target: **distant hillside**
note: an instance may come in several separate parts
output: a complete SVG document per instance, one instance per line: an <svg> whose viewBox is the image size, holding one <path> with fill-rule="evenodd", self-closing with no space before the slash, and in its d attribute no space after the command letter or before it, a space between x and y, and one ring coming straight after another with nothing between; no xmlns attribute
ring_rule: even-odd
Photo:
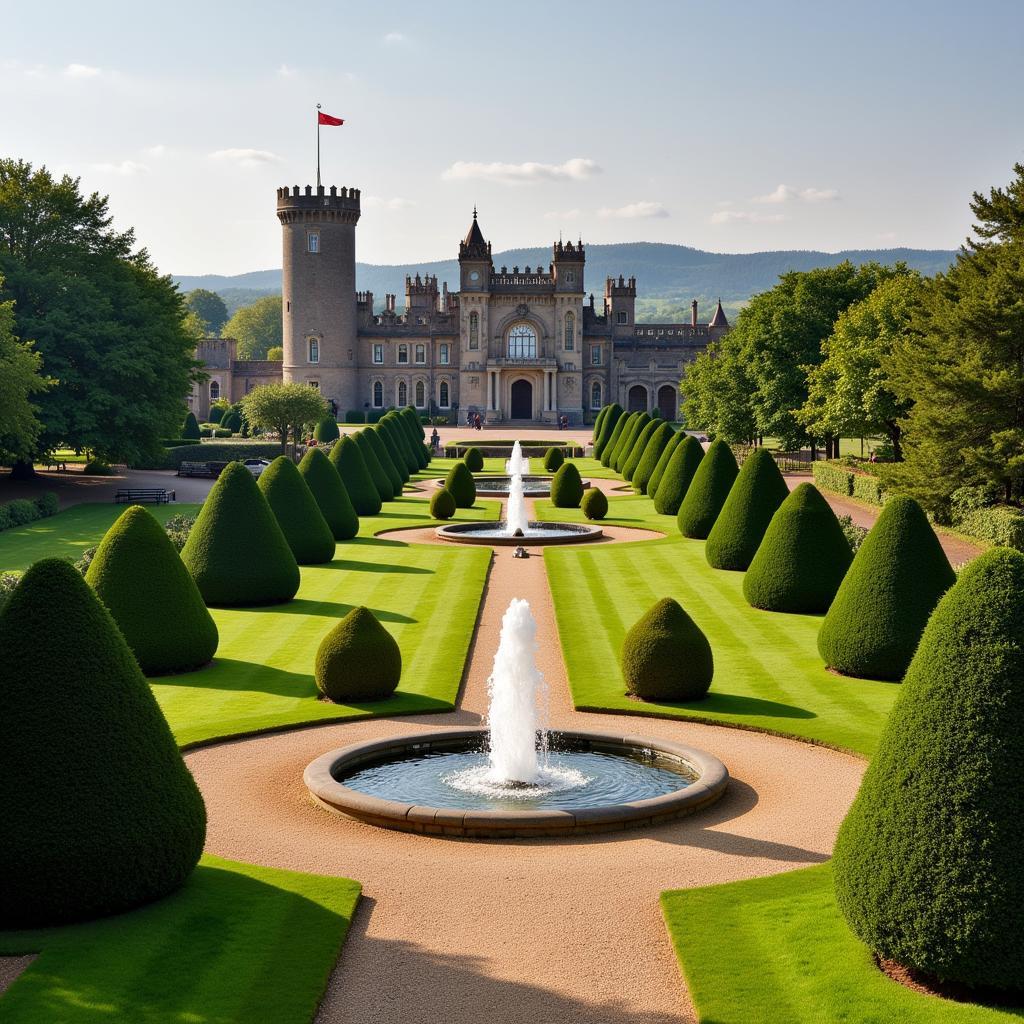
<svg viewBox="0 0 1024 1024"><path fill-rule="evenodd" d="M693 298L698 298L702 314L720 296L727 309L736 310L752 295L773 286L782 272L834 265L848 259L857 264L873 260L888 264L901 261L929 276L946 269L956 256L953 250L886 249L882 250L848 250L836 253L799 250L736 254L713 253L680 245L642 242L587 246L586 285L600 300L606 276L636 275L641 310L650 319L658 308L681 308ZM357 263L357 288L374 292L376 303L381 305L386 292L397 293L401 304L406 274L435 274L453 290L458 288L458 260L452 259L419 264L379 265ZM201 287L222 293L231 310L265 294L280 293L281 270L266 270L231 276L206 275L174 277L183 291ZM494 253L495 266L547 266L552 255L549 246Z"/></svg>

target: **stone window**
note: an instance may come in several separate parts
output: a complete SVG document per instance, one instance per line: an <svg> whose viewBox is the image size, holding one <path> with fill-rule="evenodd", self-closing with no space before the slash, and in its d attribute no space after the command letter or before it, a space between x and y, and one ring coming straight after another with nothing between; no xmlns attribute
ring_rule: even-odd
<svg viewBox="0 0 1024 1024"><path fill-rule="evenodd" d="M450 361L450 346L445 343L439 345L439 365L448 365Z"/></svg>
<svg viewBox="0 0 1024 1024"><path fill-rule="evenodd" d="M220 383L216 380L211 380L209 387L210 402L217 401L220 397Z"/></svg>
<svg viewBox="0 0 1024 1024"><path fill-rule="evenodd" d="M374 343L372 347L372 360L374 364L382 365L384 361L383 344L378 343Z"/></svg>
<svg viewBox="0 0 1024 1024"><path fill-rule="evenodd" d="M510 359L537 358L537 335L533 326L527 323L518 323L511 328L508 334L507 354Z"/></svg>
<svg viewBox="0 0 1024 1024"><path fill-rule="evenodd" d="M320 237L318 232L307 232L307 251L310 253L319 253L320 249Z"/></svg>
<svg viewBox="0 0 1024 1024"><path fill-rule="evenodd" d="M307 385L317 391L321 390L320 389L320 384L319 380L311 380L306 381Z"/></svg>
<svg viewBox="0 0 1024 1024"><path fill-rule="evenodd" d="M421 344L417 344L414 351L415 357L415 362L418 364L425 364L426 360L425 355L425 345Z"/></svg>
<svg viewBox="0 0 1024 1024"><path fill-rule="evenodd" d="M591 362L593 366L600 366L602 363L602 353L600 345L591 345Z"/></svg>
<svg viewBox="0 0 1024 1024"><path fill-rule="evenodd" d="M619 311L617 314L617 324L628 324L628 313L625 311Z"/></svg>
<svg viewBox="0 0 1024 1024"><path fill-rule="evenodd" d="M380 380L373 382L372 393L372 403L374 408L383 408L383 384Z"/></svg>
<svg viewBox="0 0 1024 1024"><path fill-rule="evenodd" d="M403 380L398 382L397 389L397 406L401 408L408 405L408 387L407 382Z"/></svg>
<svg viewBox="0 0 1024 1024"><path fill-rule="evenodd" d="M408 345L404 344L398 345L397 362L400 364L408 364L409 358ZM399 403L400 405L404 405L406 403Z"/></svg>
<svg viewBox="0 0 1024 1024"><path fill-rule="evenodd" d="M474 350L479 349L479 314L476 312L471 312L469 319L469 349Z"/></svg>
<svg viewBox="0 0 1024 1024"><path fill-rule="evenodd" d="M567 283L572 284L575 282L575 275L574 271L569 270L566 274L566 279Z"/></svg>
<svg viewBox="0 0 1024 1024"><path fill-rule="evenodd" d="M313 336L308 339L308 362L314 364L319 362L319 340Z"/></svg>
<svg viewBox="0 0 1024 1024"><path fill-rule="evenodd" d="M591 393L590 404L592 410L597 410L601 408L602 391L600 382L595 380L591 385Z"/></svg>
<svg viewBox="0 0 1024 1024"><path fill-rule="evenodd" d="M450 408L450 400L449 385L447 381L442 380L439 385L439 406L443 408Z"/></svg>
<svg viewBox="0 0 1024 1024"><path fill-rule="evenodd" d="M573 351L575 343L575 318L574 313L570 312L566 314L565 323L565 330L564 334L565 348L568 351Z"/></svg>
<svg viewBox="0 0 1024 1024"><path fill-rule="evenodd" d="M415 393L415 403L416 408L424 408L426 404L425 395L425 385L422 380L418 380L415 384L414 395Z"/></svg>

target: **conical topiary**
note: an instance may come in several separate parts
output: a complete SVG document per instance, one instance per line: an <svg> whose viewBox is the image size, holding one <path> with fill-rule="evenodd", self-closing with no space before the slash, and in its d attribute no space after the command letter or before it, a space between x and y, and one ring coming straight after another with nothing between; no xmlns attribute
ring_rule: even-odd
<svg viewBox="0 0 1024 1024"><path fill-rule="evenodd" d="M425 468L429 462L429 457L423 442L424 438L422 427L419 417L411 407L407 407L399 412L399 419L406 431L419 468Z"/></svg>
<svg viewBox="0 0 1024 1024"><path fill-rule="evenodd" d="M393 498L401 497L404 486L404 478L395 464L379 432L376 425L365 427L360 433L364 435L386 474L390 483Z"/></svg>
<svg viewBox="0 0 1024 1024"><path fill-rule="evenodd" d="M765 448L757 448L746 459L707 538L705 556L710 566L719 569L745 571L749 566L775 512L789 494L789 489L770 453Z"/></svg>
<svg viewBox="0 0 1024 1024"><path fill-rule="evenodd" d="M372 481L382 502L389 501L394 497L394 491L390 478L378 460L364 428L351 434L352 439L359 449Z"/></svg>
<svg viewBox="0 0 1024 1024"><path fill-rule="evenodd" d="M359 526L358 517L339 474L321 449L310 448L299 463L298 470L310 491L330 529L335 541L349 540L357 535Z"/></svg>
<svg viewBox="0 0 1024 1024"><path fill-rule="evenodd" d="M1020 784L1024 743L1024 554L1005 548L993 548L968 565L932 613L887 720L857 796L840 829L832 860L837 903L854 933L878 956L950 983L1020 991L1024 977L1024 788Z"/></svg>
<svg viewBox="0 0 1024 1024"><path fill-rule="evenodd" d="M686 537L701 539L707 538L719 515L739 471L735 458L728 444L722 440L716 440L711 444L696 470L679 508L677 522L680 532Z"/></svg>
<svg viewBox="0 0 1024 1024"><path fill-rule="evenodd" d="M286 456L278 456L259 477L258 485L275 516L298 565L327 563L334 558L336 545L333 533L314 496L294 463Z"/></svg>
<svg viewBox="0 0 1024 1024"><path fill-rule="evenodd" d="M811 483L801 483L783 502L773 516L744 578L743 587L745 597L752 606L771 611L802 613L821 613L827 611L852 560L850 546L833 511L817 489Z"/></svg>
<svg viewBox="0 0 1024 1024"><path fill-rule="evenodd" d="M828 666L844 674L873 679L900 680L906 672L930 615L943 594L954 584L956 577L934 532L920 506L908 496L891 495L857 553L827 613L818 636L818 649Z"/></svg>
<svg viewBox="0 0 1024 1024"><path fill-rule="evenodd" d="M453 466L447 475L445 482L445 489L451 493L457 507L466 509L474 507L476 497L476 489L473 477L465 463L460 461Z"/></svg>
<svg viewBox="0 0 1024 1024"><path fill-rule="evenodd" d="M301 582L296 561L275 516L249 470L239 462L231 462L221 473L207 497L180 556L194 578L206 605L253 606L286 602L294 597Z"/></svg>
<svg viewBox="0 0 1024 1024"><path fill-rule="evenodd" d="M564 456L562 450L558 447L553 446L548 448L545 454L543 462L544 469L548 472L553 473L559 469L564 462Z"/></svg>
<svg viewBox="0 0 1024 1024"><path fill-rule="evenodd" d="M601 464L607 468L612 468L614 454L616 450L630 418L627 414L623 413L616 421L603 447L600 459Z"/></svg>
<svg viewBox="0 0 1024 1024"><path fill-rule="evenodd" d="M649 438L643 453L632 475L632 481L634 489L637 493L644 494L648 493L649 482L664 450L675 433L668 424L661 422L655 424L655 429Z"/></svg>
<svg viewBox="0 0 1024 1024"><path fill-rule="evenodd" d="M380 424L390 432L394 446L399 452L405 464L407 472L411 474L419 471L420 466L409 437L397 414L393 411L388 413L381 419Z"/></svg>
<svg viewBox="0 0 1024 1024"><path fill-rule="evenodd" d="M233 434L241 431L242 425L242 419L239 413L230 409L224 416L221 422L222 428L230 430Z"/></svg>
<svg viewBox="0 0 1024 1024"><path fill-rule="evenodd" d="M623 417L624 422L622 431L612 447L610 445L609 458L609 468L615 470L620 461L624 448L628 446L629 439L633 432L641 413L636 412Z"/></svg>
<svg viewBox="0 0 1024 1024"><path fill-rule="evenodd" d="M591 441L596 453L597 442L599 437L605 420L611 406L603 405L594 420L591 433Z"/></svg>
<svg viewBox="0 0 1024 1024"><path fill-rule="evenodd" d="M197 440L201 438L200 428L196 417L193 412L189 411L185 417L181 431L181 437L184 439Z"/></svg>
<svg viewBox="0 0 1024 1024"><path fill-rule="evenodd" d="M624 461L622 472L624 479L631 481L649 442L656 432L661 424L652 418L646 424L635 438L632 449Z"/></svg>
<svg viewBox="0 0 1024 1024"><path fill-rule="evenodd" d="M652 500L656 498L657 492L670 460L676 449L685 439L688 435L683 431L674 431L662 451L655 468L648 482L646 493Z"/></svg>
<svg viewBox="0 0 1024 1024"><path fill-rule="evenodd" d="M434 519L443 520L451 519L455 513L456 509L455 499L447 488L441 487L430 498L429 507L431 515Z"/></svg>
<svg viewBox="0 0 1024 1024"><path fill-rule="evenodd" d="M608 501L606 495L599 489L595 487L585 489L580 505L582 511L587 519L594 520L603 520L608 513Z"/></svg>
<svg viewBox="0 0 1024 1024"><path fill-rule="evenodd" d="M462 458L470 472L475 473L481 472L484 467L484 462L482 454L478 447L469 447Z"/></svg>
<svg viewBox="0 0 1024 1024"><path fill-rule="evenodd" d="M657 512L664 515L676 516L695 475L705 455L702 445L691 435L686 435L677 446L666 467L654 498L654 507Z"/></svg>
<svg viewBox="0 0 1024 1024"><path fill-rule="evenodd" d="M313 436L316 441L320 443L330 442L339 438L340 434L337 421L333 415L328 415L318 421L314 429Z"/></svg>
<svg viewBox="0 0 1024 1024"><path fill-rule="evenodd" d="M0 887L0 928L10 929L56 925L123 912L166 896L186 882L202 852L206 826L204 802L136 660L107 610L70 562L44 558L28 570L0 613L0 659L5 675L0 692L0 762L3 768L3 883ZM54 643L51 634L54 622L78 643Z"/></svg>
<svg viewBox="0 0 1024 1024"><path fill-rule="evenodd" d="M552 479L550 491L550 496L553 506L561 508L579 508L584 490L579 472L575 464L571 462L566 462L561 466Z"/></svg>
<svg viewBox="0 0 1024 1024"><path fill-rule="evenodd" d="M644 700L662 702L680 702L696 700L706 695L713 679L714 665L712 649L705 635L680 605L670 597L658 602L636 622L626 635L621 654L621 665L628 692Z"/></svg>
<svg viewBox="0 0 1024 1024"><path fill-rule="evenodd" d="M595 455L599 460L603 456L612 437L616 426L625 413L622 407L616 402L607 407L607 413L601 424L600 432L595 432Z"/></svg>
<svg viewBox="0 0 1024 1024"><path fill-rule="evenodd" d="M317 687L324 696L337 703L352 703L382 700L391 696L399 684L402 667L401 653L397 643L367 608L360 606L354 608L338 622L322 640L316 654L314 675Z"/></svg>
<svg viewBox="0 0 1024 1024"><path fill-rule="evenodd" d="M378 491L371 477L359 447L350 435L345 434L331 449L330 460L341 477L354 507L360 517L377 515L381 510L382 502Z"/></svg>
<svg viewBox="0 0 1024 1024"><path fill-rule="evenodd" d="M144 673L149 676L188 672L211 662L218 645L218 630L194 581L164 529L148 511L139 506L132 506L125 511L105 534L89 565L86 579L114 619Z"/></svg>
<svg viewBox="0 0 1024 1024"><path fill-rule="evenodd" d="M383 417L375 426L379 438L385 446L397 471L402 476L403 486L410 478L409 460L402 445L400 444L394 431L394 425L392 421L386 421Z"/></svg>
<svg viewBox="0 0 1024 1024"><path fill-rule="evenodd" d="M623 435L616 453L614 466L615 470L621 474L624 469L626 462L631 454L638 438L650 422L650 418L646 412L640 412L636 417L628 433Z"/></svg>

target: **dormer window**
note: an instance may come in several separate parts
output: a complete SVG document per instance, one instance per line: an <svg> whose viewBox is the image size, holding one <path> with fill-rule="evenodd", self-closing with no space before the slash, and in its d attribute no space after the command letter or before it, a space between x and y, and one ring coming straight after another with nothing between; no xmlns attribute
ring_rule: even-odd
<svg viewBox="0 0 1024 1024"><path fill-rule="evenodd" d="M320 249L320 237L318 232L307 232L307 251L311 253L319 253Z"/></svg>

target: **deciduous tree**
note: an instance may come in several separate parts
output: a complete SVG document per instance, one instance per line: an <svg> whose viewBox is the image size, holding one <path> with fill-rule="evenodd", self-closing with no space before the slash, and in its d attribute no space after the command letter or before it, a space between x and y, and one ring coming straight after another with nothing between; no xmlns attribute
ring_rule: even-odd
<svg viewBox="0 0 1024 1024"><path fill-rule="evenodd" d="M299 442L304 427L317 423L326 413L326 403L318 390L302 383L276 383L257 387L241 399L242 410L246 421L252 426L276 431L280 436L282 452L286 452L289 434L293 434L295 443Z"/></svg>
<svg viewBox="0 0 1024 1024"><path fill-rule="evenodd" d="M239 308L223 327L222 337L236 339L238 343L237 354L240 359L266 359L271 348L281 346L283 338L282 321L282 300L280 296L266 296L249 305Z"/></svg>

